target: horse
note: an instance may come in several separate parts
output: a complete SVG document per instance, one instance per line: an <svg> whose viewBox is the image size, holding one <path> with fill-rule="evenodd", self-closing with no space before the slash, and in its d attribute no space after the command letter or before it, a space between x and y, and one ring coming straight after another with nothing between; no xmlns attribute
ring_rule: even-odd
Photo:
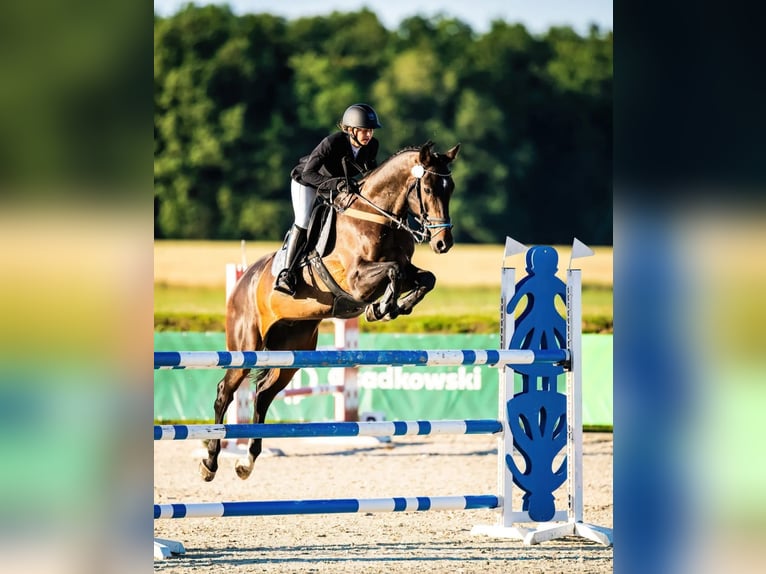
<svg viewBox="0 0 766 574"><path fill-rule="evenodd" d="M443 153L434 153L432 141L421 146L402 149L359 179L356 189L337 193L330 201L334 218L334 242L330 242L323 257L317 250L300 255L296 292L291 296L272 289L278 269L273 260L278 252L264 256L248 267L235 286L226 304L226 343L229 351L254 350L316 350L320 321L335 317L348 318L364 314L368 321L386 321L408 313L434 288L436 281L434 274L411 264L416 242L428 241L432 250L439 254L448 252L454 243L448 205L455 188L449 164L458 156L460 143ZM286 387L297 371L293 368L268 368L255 370L254 423L264 422L268 408L278 393ZM251 369L228 369L218 385L214 408L216 424L221 424L236 391ZM220 439L210 439L208 443L208 456L200 462L200 473L205 481L212 481L217 471ZM248 478L262 449L262 439L250 439L247 459L236 461L235 470L240 479Z"/></svg>

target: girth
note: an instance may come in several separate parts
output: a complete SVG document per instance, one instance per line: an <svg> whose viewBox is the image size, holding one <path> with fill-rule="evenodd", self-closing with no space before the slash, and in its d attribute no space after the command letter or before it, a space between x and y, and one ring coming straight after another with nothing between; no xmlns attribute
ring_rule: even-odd
<svg viewBox="0 0 766 574"><path fill-rule="evenodd" d="M341 288L332 276L319 255L316 250L312 250L307 256L312 268L327 287L334 295L332 311L333 316L339 318L348 318L358 316L367 306L366 302L357 300Z"/></svg>

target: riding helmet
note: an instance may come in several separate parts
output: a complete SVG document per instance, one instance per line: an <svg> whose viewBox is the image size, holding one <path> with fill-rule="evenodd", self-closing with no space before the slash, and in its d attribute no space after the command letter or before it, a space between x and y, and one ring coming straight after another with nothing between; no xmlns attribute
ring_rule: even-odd
<svg viewBox="0 0 766 574"><path fill-rule="evenodd" d="M361 103L350 105L345 111L341 123L344 126L368 129L372 129L381 128L377 114L373 108L367 104Z"/></svg>

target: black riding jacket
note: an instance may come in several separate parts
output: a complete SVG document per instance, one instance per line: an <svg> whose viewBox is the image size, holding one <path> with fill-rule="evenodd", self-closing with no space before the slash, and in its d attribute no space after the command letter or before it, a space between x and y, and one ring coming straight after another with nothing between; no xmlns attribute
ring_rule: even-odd
<svg viewBox="0 0 766 574"><path fill-rule="evenodd" d="M361 173L353 166L354 162L366 172L377 167L377 154L379 146L378 140L373 137L367 145L361 147L356 158L354 158L349 134L341 131L337 131L323 139L309 155L301 158L298 164L291 172L291 177L300 183L317 189L328 180L345 176L343 165L343 158L347 158L348 175L352 177Z"/></svg>

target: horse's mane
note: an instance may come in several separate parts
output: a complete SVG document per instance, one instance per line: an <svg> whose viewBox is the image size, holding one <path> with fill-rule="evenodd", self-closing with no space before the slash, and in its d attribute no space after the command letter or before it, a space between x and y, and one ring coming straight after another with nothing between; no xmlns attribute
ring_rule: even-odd
<svg viewBox="0 0 766 574"><path fill-rule="evenodd" d="M422 146L415 145L411 146L408 146L399 150L390 156L374 169L364 174L360 181L366 180L372 175L386 167L389 162L401 155L405 153L410 152L419 151Z"/></svg>
<svg viewBox="0 0 766 574"><path fill-rule="evenodd" d="M412 146L408 146L397 151L384 161L384 163L403 153L413 151L419 151L422 146L416 145Z"/></svg>

